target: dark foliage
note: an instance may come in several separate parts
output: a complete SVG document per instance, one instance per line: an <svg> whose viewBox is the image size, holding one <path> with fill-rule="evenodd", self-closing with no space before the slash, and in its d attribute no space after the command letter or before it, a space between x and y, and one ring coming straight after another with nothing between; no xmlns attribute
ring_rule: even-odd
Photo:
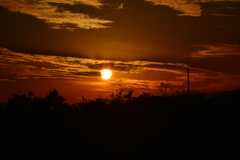
<svg viewBox="0 0 240 160"><path fill-rule="evenodd" d="M172 94L165 94L161 96L156 96L146 93L141 94L137 97L133 97L133 90L124 95L122 90L111 94L109 99L105 98L97 98L94 100L88 100L83 97L81 102L71 105L67 104L64 97L58 94L57 89L51 89L46 97L40 98L36 96L31 92L27 94L13 93L11 98L7 104L0 104L1 145L0 158L17 159L23 158L27 159L46 158L46 156L54 158L66 158L70 159L79 158L108 157L112 159L125 158L130 156L150 158L155 157L163 159L239 159L238 149L238 145L240 141L238 125L240 121L240 90L236 90L220 92L211 95L204 93L197 92L190 95L184 93Z"/></svg>

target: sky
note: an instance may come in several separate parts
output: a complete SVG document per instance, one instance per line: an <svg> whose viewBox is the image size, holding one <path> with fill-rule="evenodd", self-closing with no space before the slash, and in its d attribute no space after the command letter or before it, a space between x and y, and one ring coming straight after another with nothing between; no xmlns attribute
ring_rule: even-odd
<svg viewBox="0 0 240 160"><path fill-rule="evenodd" d="M51 88L55 88L66 98L68 103L76 103L81 101L82 97L89 99L109 97L110 93L122 90L126 92L133 90L136 96L144 92L158 95L171 89L185 90L187 87L186 68L190 68L190 84L191 90L201 91L210 91L227 90L240 87L240 0L146 0L0 0L0 101L5 103L11 97L11 93L15 92L27 93L31 90L37 97L45 96ZM112 78L104 81L99 74L102 69L112 69Z"/></svg>

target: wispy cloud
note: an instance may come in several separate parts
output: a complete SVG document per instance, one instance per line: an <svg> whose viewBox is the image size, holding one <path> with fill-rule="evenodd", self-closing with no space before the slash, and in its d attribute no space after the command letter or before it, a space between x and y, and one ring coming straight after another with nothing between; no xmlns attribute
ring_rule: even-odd
<svg viewBox="0 0 240 160"><path fill-rule="evenodd" d="M145 92L155 92L161 89L166 89L166 87L178 89L186 88L186 69L187 65L183 63L167 63L144 61L125 61L103 60L92 59L72 57L68 57L45 55L33 55L14 52L4 48L0 48L0 81L13 81L31 79L44 79L53 80L60 79L84 81L90 81L98 83L102 82L100 75L100 70L107 67L113 71L113 75L112 79L108 81L104 81L104 86L96 86L95 90L107 90L112 91L121 89L130 90L134 89L135 91L140 93ZM240 75L236 75L190 67L190 71L191 87L201 89L205 87L208 88L213 88L219 86L224 83L228 84L237 85L240 79ZM239 45L234 47L239 48ZM225 46L221 48L227 47Z"/></svg>
<svg viewBox="0 0 240 160"><path fill-rule="evenodd" d="M180 12L179 16L193 16L197 17L201 16L201 14L202 10L200 5L201 3L214 2L240 2L240 0L191 0L193 1L185 0L145 0L151 2L155 5L163 5L168 6ZM221 16L226 16L226 14L225 14ZM231 8L227 7L229 8L227 9L233 9ZM217 15L220 16L220 14Z"/></svg>
<svg viewBox="0 0 240 160"><path fill-rule="evenodd" d="M167 63L144 61L123 61L103 60L89 59L85 58L69 57L56 56L46 55L33 55L21 53L14 52L9 50L5 48L0 48L0 61L1 73L2 76L6 74L6 76L11 75L14 80L14 77L18 79L24 77L29 77L33 78L34 76L38 77L59 78L68 78L91 77L99 77L98 72L104 68L108 68L116 72L129 73L129 74L133 73L136 74L145 72L150 71L163 71L170 72L178 74L182 74L181 69L186 67L186 64L182 63Z"/></svg>
<svg viewBox="0 0 240 160"><path fill-rule="evenodd" d="M211 14L215 16L228 17L236 17L236 15L222 14L216 13Z"/></svg>
<svg viewBox="0 0 240 160"><path fill-rule="evenodd" d="M74 0L76 1L68 0L43 0L39 1L19 0L11 0L13 1L5 0L1 0L0 5L8 9L13 12L20 12L26 14L32 15L38 18L43 20L47 23L50 24L51 27L55 29L68 29L72 30L78 28L83 28L88 29L95 28L99 29L100 28L106 28L111 27L106 25L107 24L112 23L112 21L108 20L101 19L96 17L95 18L87 14L83 13L73 13L69 11L66 10L61 12L57 12L57 7L55 6L50 5L50 3L59 3L66 4L70 5L79 4L89 5L96 8L96 9L100 9L101 5L100 1L96 0Z"/></svg>
<svg viewBox="0 0 240 160"><path fill-rule="evenodd" d="M122 89L123 88L129 90L133 89L142 90L139 92L145 91L143 90L150 92L154 92L159 89L162 88L167 88L165 87L171 88L169 87L176 89L182 89L184 84L184 82L183 81L179 81L163 80L154 80L156 81L150 80L140 80L125 78L121 78L119 79L115 79L115 80L110 82L111 87L112 86L115 86L120 85ZM169 86L166 86L167 85Z"/></svg>
<svg viewBox="0 0 240 160"><path fill-rule="evenodd" d="M233 55L240 56L240 45L230 44L222 44L218 45L197 45L206 49L201 50L198 50L198 51L191 54L190 57L200 58L207 57L225 57L223 56Z"/></svg>

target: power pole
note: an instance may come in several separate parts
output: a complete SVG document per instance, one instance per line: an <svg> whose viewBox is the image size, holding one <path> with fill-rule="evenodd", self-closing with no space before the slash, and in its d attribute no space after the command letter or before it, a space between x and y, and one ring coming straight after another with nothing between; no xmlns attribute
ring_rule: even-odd
<svg viewBox="0 0 240 160"><path fill-rule="evenodd" d="M189 71L189 67L187 67L187 83L188 91L188 95L190 95L190 80Z"/></svg>

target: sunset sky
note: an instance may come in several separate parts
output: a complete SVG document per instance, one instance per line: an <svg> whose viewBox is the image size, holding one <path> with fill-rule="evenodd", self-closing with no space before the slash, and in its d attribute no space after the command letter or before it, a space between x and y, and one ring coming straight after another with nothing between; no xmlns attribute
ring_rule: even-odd
<svg viewBox="0 0 240 160"><path fill-rule="evenodd" d="M202 90L215 91L240 87L240 0L131 0L0 0L0 102L6 102L13 92L27 93L31 91L39 97L47 95L50 88L55 88L66 98L68 103L75 103L81 101L82 96L89 99L100 97L109 97L110 93L122 89L126 91L134 90L135 95L145 92L157 93L166 87L166 82L171 88L186 89L186 68L190 67L190 82L192 90ZM112 70L112 77L108 80L101 79L100 72L103 68Z"/></svg>

